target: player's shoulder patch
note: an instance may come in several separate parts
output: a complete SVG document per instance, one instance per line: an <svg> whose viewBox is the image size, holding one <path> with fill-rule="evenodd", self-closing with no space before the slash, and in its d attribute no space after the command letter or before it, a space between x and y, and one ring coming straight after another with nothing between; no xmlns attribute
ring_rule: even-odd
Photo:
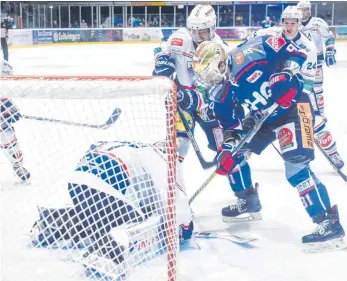
<svg viewBox="0 0 347 281"><path fill-rule="evenodd" d="M281 37L277 37L271 36L265 40L265 43L269 46L276 52L278 52L285 44L286 46L286 41L285 39Z"/></svg>
<svg viewBox="0 0 347 281"><path fill-rule="evenodd" d="M185 41L181 38L173 38L171 42L171 45L174 46L179 46L179 47L183 46L183 41Z"/></svg>

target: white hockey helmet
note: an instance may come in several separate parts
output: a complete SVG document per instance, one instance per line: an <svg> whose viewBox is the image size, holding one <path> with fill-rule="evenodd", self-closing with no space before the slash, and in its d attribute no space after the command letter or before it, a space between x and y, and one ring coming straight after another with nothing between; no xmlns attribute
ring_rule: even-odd
<svg viewBox="0 0 347 281"><path fill-rule="evenodd" d="M281 23L283 27L283 31L286 37L291 40L292 39L298 34L300 26L302 22L302 12L296 7L298 6L287 6L281 15ZM292 26L288 26L288 28L285 23L286 19L295 20L297 20L298 25L297 26L297 30L293 30Z"/></svg>
<svg viewBox="0 0 347 281"><path fill-rule="evenodd" d="M299 24L301 24L302 20L302 12L296 7L298 6L287 6L284 10L281 15L281 24L283 24L283 21L286 19L297 19Z"/></svg>
<svg viewBox="0 0 347 281"><path fill-rule="evenodd" d="M310 1L301 1L296 4L298 5L296 5L298 9L310 9L310 11L312 6Z"/></svg>
<svg viewBox="0 0 347 281"><path fill-rule="evenodd" d="M311 16L311 9L312 5L311 5L310 1L301 1L296 5L298 9L302 12L303 16L303 20L305 20Z"/></svg>
<svg viewBox="0 0 347 281"><path fill-rule="evenodd" d="M191 12L187 20L187 28L192 38L195 43L200 43L207 40L211 40L215 36L216 24L216 16L214 8L210 5L202 5L198 4L200 5L195 6Z"/></svg>

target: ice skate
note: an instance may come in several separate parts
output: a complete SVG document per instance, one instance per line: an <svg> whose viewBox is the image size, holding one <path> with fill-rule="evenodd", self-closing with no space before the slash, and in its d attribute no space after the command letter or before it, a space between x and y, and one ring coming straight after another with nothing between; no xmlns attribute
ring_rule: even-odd
<svg viewBox="0 0 347 281"><path fill-rule="evenodd" d="M244 222L256 221L263 219L260 212L262 208L259 198L258 193L258 185L256 182L255 188L251 187L251 188L245 191L240 192L236 194L237 200L235 204L232 204L222 209L222 220L227 223Z"/></svg>
<svg viewBox="0 0 347 281"><path fill-rule="evenodd" d="M302 243L304 244L306 252L320 252L324 251L345 249L347 246L345 243L343 238L345 234L343 227L340 223L337 205L335 205L326 212L319 220L318 227L310 234L306 235L302 237Z"/></svg>

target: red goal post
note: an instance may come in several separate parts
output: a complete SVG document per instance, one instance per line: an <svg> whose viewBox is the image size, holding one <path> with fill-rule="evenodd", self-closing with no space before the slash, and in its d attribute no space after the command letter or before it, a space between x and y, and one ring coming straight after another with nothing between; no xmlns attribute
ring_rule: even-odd
<svg viewBox="0 0 347 281"><path fill-rule="evenodd" d="M164 150L165 160L167 164L167 189L165 206L165 243L166 269L151 280L163 280L176 281L177 271L178 234L177 229L175 195L177 149L176 144L176 113L177 109L176 94L176 87L173 81L164 77L98 76L1 76L0 81L0 98L10 98L19 109L24 118L14 125L19 143L23 149L24 165L28 164L28 169L31 173L31 184L35 192L46 198L39 198L32 196L25 199L33 201L23 209L29 212L28 218L32 218L34 211L31 206L42 204L44 200L56 205L55 198L48 197L59 197L53 192L64 193L59 189L57 181L61 184L63 180L67 180L71 162L82 156L80 147L87 145L86 141L106 140L132 141L155 143L159 143ZM77 126L85 124L102 124L116 106L121 109L120 118L115 123L101 129L89 126ZM16 181L8 170L4 182L10 194L12 181ZM11 229L3 228L5 246L7 237L10 245L13 234ZM17 230L21 233L28 231L20 225ZM56 171L50 172L49 168L53 165L57 165ZM59 159L63 161L71 156L71 161L59 163ZM44 158L45 153L49 153L51 157ZM51 189L45 190L48 186L55 186ZM11 260L12 265L17 261ZM27 219L23 213L23 220ZM56 249L62 252L66 250ZM53 121L64 121L65 123Z"/></svg>

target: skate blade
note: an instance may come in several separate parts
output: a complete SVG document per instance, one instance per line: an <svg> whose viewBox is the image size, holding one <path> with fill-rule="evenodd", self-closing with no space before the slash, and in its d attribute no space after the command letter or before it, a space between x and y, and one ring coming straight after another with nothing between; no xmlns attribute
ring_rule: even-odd
<svg viewBox="0 0 347 281"><path fill-rule="evenodd" d="M249 222L262 220L262 216L260 212L256 212L254 213L245 213L240 215L236 217L230 217L222 216L222 221L228 223L234 223Z"/></svg>
<svg viewBox="0 0 347 281"><path fill-rule="evenodd" d="M347 245L342 237L338 238L323 242L307 243L304 244L304 252L309 253L317 253L333 251L338 250L343 250L347 248Z"/></svg>

